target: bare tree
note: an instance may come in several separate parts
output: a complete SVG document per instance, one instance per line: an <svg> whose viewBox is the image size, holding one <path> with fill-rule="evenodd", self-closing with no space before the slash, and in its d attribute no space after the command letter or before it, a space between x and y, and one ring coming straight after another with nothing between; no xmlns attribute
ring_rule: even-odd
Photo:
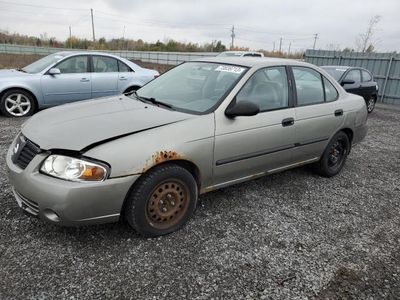
<svg viewBox="0 0 400 300"><path fill-rule="evenodd" d="M375 40L373 38L376 31L376 27L379 22L380 22L381 18L382 17L378 15L374 15L369 21L367 28L365 32L359 35L356 41L357 46L357 50L363 52L372 52L375 48L374 44Z"/></svg>

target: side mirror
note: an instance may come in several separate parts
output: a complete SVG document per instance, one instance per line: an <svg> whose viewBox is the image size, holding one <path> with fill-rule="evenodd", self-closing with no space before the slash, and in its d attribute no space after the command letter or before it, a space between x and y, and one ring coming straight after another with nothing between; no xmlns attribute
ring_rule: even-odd
<svg viewBox="0 0 400 300"><path fill-rule="evenodd" d="M51 68L48 72L48 74L52 75L56 75L61 74L61 73L60 69L56 68Z"/></svg>
<svg viewBox="0 0 400 300"><path fill-rule="evenodd" d="M228 118L233 118L239 116L252 116L257 115L260 111L260 110L259 106L251 102L247 101L241 101L234 104L226 109L225 114Z"/></svg>
<svg viewBox="0 0 400 300"><path fill-rule="evenodd" d="M344 79L341 81L341 85L343 86L347 84L348 84L350 85L355 83L355 81L351 79Z"/></svg>

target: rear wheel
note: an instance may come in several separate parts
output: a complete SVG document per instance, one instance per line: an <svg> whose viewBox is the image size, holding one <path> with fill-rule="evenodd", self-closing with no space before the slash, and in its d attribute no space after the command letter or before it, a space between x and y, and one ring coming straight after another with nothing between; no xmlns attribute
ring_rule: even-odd
<svg viewBox="0 0 400 300"><path fill-rule="evenodd" d="M0 101L0 109L3 115L10 117L23 117L32 115L36 109L36 103L32 95L27 92L23 90L17 89L13 89L4 93Z"/></svg>
<svg viewBox="0 0 400 300"><path fill-rule="evenodd" d="M129 224L140 234L153 237L167 234L177 230L190 218L195 209L197 201L197 185L195 180L191 174L185 169L179 166L172 164L166 164L149 171L140 178L129 195L125 207L125 217Z"/></svg>
<svg viewBox="0 0 400 300"><path fill-rule="evenodd" d="M316 171L321 175L327 177L331 177L339 173L343 167L347 158L350 148L350 142L348 137L346 133L340 131L334 136L328 144L320 160L316 165Z"/></svg>
<svg viewBox="0 0 400 300"><path fill-rule="evenodd" d="M370 113L374 110L376 102L376 98L374 96L370 96L367 100L366 102L367 106L367 110L369 114Z"/></svg>

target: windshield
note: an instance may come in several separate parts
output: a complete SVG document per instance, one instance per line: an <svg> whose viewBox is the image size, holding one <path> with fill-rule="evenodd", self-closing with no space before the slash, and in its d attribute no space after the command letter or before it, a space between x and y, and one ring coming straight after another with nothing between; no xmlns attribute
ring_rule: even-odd
<svg viewBox="0 0 400 300"><path fill-rule="evenodd" d="M49 66L57 62L66 56L58 53L55 53L42 58L23 68L21 69L24 71L28 73L37 73L42 71Z"/></svg>
<svg viewBox="0 0 400 300"><path fill-rule="evenodd" d="M189 62L180 65L147 84L137 91L137 96L146 99L153 99L168 105L174 109L197 114L207 112L216 106L227 92L229 92L243 75L247 69L246 67L215 63L201 62Z"/></svg>
<svg viewBox="0 0 400 300"><path fill-rule="evenodd" d="M347 70L346 68L334 67L322 67L323 71L324 70L330 75L338 82L341 77Z"/></svg>

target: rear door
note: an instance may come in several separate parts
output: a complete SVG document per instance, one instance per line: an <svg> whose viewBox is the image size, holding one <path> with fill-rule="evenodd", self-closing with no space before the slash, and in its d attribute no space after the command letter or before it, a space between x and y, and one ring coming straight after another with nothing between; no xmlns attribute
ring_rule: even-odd
<svg viewBox="0 0 400 300"><path fill-rule="evenodd" d="M77 55L79 56L68 57L53 67L60 70L61 74L54 75L44 74L41 79L41 85L46 105L54 105L74 101L87 99L91 99L91 75L89 72L89 60L87 55Z"/></svg>
<svg viewBox="0 0 400 300"><path fill-rule="evenodd" d="M344 112L340 101L336 101L339 95L336 89L331 82L314 69L306 67L292 67L295 85L296 97L295 119L296 137L295 147L293 155L295 163L317 160L322 154L329 139L341 126L344 120Z"/></svg>
<svg viewBox="0 0 400 300"><path fill-rule="evenodd" d="M128 88L132 86L132 83L135 76L135 72L127 65L121 61L119 59L118 62L118 69L119 73L118 78L118 89L120 93L122 93Z"/></svg>
<svg viewBox="0 0 400 300"><path fill-rule="evenodd" d="M118 70L118 60L112 57L105 56L99 55L92 55L92 98L96 98L106 96L114 95L119 93L118 88L119 73Z"/></svg>
<svg viewBox="0 0 400 300"><path fill-rule="evenodd" d="M216 118L216 127L214 161L214 181L215 185L237 180L260 173L277 169L287 165L291 164L295 136L294 121L295 113L290 96L287 72L285 67L270 67L261 69L254 73L244 85L233 101L248 101L253 102L259 106L261 111L258 115L245 117L228 118L224 115Z"/></svg>

